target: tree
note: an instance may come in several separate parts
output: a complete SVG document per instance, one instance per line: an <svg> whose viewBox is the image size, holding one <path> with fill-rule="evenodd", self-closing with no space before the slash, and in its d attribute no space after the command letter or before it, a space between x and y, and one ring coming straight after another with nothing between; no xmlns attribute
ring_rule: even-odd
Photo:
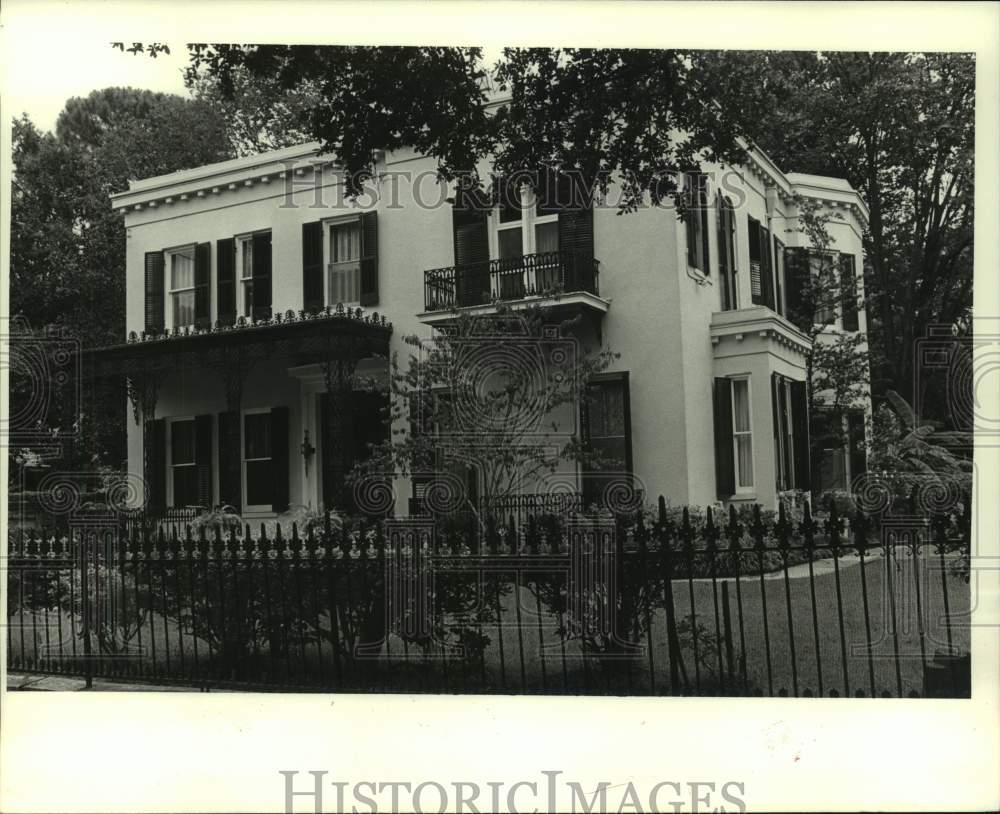
<svg viewBox="0 0 1000 814"><path fill-rule="evenodd" d="M57 121L54 133L41 133L25 115L13 122L13 164L11 215L11 315L33 332L63 329L86 348L123 342L125 331L125 231L121 215L111 209L109 194L127 189L129 181L230 158L232 153L222 118L206 103L186 100L180 97L126 88L109 88L69 100ZM87 428L98 440L98 459L116 466L120 464L120 433L124 423L124 397L103 403L99 415L86 416L86 421L97 420L101 426ZM49 420L60 422L62 433L82 416L65 417L63 407L79 412L80 404L55 405ZM79 461L62 460L64 466L91 466L94 462L89 453ZM12 391L20 392L21 384L12 382Z"/></svg>
<svg viewBox="0 0 1000 814"><path fill-rule="evenodd" d="M911 387L915 377L914 344L932 324L952 325L966 333L971 329L975 56L955 53L774 53L760 55L768 80L760 87L769 113L749 125L756 141L782 166L793 170L844 177L861 192L871 213L865 245L869 271L865 282L870 304L870 329L877 367L872 384L878 392ZM944 416L943 389L917 393L922 410ZM926 389L927 377L919 379Z"/></svg>
<svg viewBox="0 0 1000 814"><path fill-rule="evenodd" d="M390 379L391 394L388 419L395 428L387 440L373 448L371 456L351 473L354 481L396 473L403 476L427 477L441 493L427 496L429 504L450 510L478 508L468 490L471 472L480 505L488 505L554 473L563 461L589 465L625 463L606 461L575 432L575 413L590 377L605 370L618 355L606 349L589 352L573 335L574 320L550 323L551 317L537 305L517 312L500 302L495 315L484 317L456 311L452 323L431 340L413 336L405 339L415 350L403 367L394 357Z"/></svg>

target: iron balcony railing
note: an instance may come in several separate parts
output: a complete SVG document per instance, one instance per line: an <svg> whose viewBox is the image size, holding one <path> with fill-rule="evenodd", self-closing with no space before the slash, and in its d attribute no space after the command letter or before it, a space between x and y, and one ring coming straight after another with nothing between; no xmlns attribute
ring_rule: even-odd
<svg viewBox="0 0 1000 814"><path fill-rule="evenodd" d="M585 292L598 295L598 261L592 257L574 252L561 251L540 253L434 269L425 271L425 311L431 311L488 304L497 300L514 300L554 293Z"/></svg>

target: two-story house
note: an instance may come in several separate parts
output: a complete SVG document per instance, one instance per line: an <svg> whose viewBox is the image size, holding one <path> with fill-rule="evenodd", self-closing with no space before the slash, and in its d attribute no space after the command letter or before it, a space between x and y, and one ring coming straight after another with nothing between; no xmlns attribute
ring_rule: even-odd
<svg viewBox="0 0 1000 814"><path fill-rule="evenodd" d="M97 373L126 373L135 420L128 427L129 468L145 475L152 508L230 504L249 518L264 517L293 505L349 506L343 476L385 430L375 418L382 402L390 354L407 355L406 334L429 336L458 308L489 310L494 299L547 302L542 292L559 287L558 307L583 313L584 340L621 354L610 370L589 385L596 394L585 430L621 460L646 495L663 494L675 504L707 505L719 500L774 505L781 489L808 488L821 467L828 486L845 486L863 463L863 449L830 450L832 463L811 461L804 364L811 340L789 317L810 259L806 236L799 230L797 196L815 200L836 217L828 226L844 281L862 295L862 235L868 212L858 193L840 179L783 173L758 149L742 167L704 166L704 175L686 178L703 204L683 220L671 207L649 207L621 216L614 205L550 204L525 188L521 205L460 206L454 187L437 182L433 160L405 151L378 156L373 192L348 202L336 167L309 144L129 183L111 202L124 216L127 236L127 333L122 345L93 354ZM834 316L833 331L866 331L864 311L846 304ZM395 512L406 514L418 484L397 477ZM586 472L563 473L583 492Z"/></svg>

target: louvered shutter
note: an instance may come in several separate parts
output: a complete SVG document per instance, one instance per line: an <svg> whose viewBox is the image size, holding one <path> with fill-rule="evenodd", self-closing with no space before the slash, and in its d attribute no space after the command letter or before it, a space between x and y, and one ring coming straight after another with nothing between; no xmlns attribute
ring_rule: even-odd
<svg viewBox="0 0 1000 814"><path fill-rule="evenodd" d="M303 307L307 312L315 313L323 309L324 305L323 252L323 230L321 221L302 224L303 287Z"/></svg>
<svg viewBox="0 0 1000 814"><path fill-rule="evenodd" d="M733 307L730 301L730 292L729 280L731 272L729 250L729 230L728 211L724 204L722 195L718 194L716 200L717 250L718 255L717 259L718 267L719 283L721 287L721 306L723 310L728 310Z"/></svg>
<svg viewBox="0 0 1000 814"><path fill-rule="evenodd" d="M759 230L759 242L761 257L761 276L762 304L775 311L774 285L771 240L769 231L762 224L758 224Z"/></svg>
<svg viewBox="0 0 1000 814"><path fill-rule="evenodd" d="M779 315L784 315L785 311L783 303L784 299L783 295L785 287L784 278L785 274L784 263L784 244L775 235L773 238L773 245L774 249L772 257L772 262L774 269L773 275L775 283L774 300L774 308Z"/></svg>
<svg viewBox="0 0 1000 814"><path fill-rule="evenodd" d="M232 237L216 241L217 310L218 314L217 319L220 325L231 325L235 324L236 310L235 253L235 241Z"/></svg>
<svg viewBox="0 0 1000 814"><path fill-rule="evenodd" d="M490 261L488 229L489 202L484 194L479 191L458 190L452 210L455 272L453 292L445 290L432 293L446 304L453 295L455 306L469 305L488 299L489 287L489 265ZM483 288L486 292L486 299L481 297Z"/></svg>
<svg viewBox="0 0 1000 814"><path fill-rule="evenodd" d="M807 491L811 488L810 444L810 432L806 386L805 382L794 381L790 383L791 411L795 449L795 488Z"/></svg>
<svg viewBox="0 0 1000 814"><path fill-rule="evenodd" d="M867 472L867 454L865 432L865 413L860 410L851 410L847 413L850 467L852 480Z"/></svg>
<svg viewBox="0 0 1000 814"><path fill-rule="evenodd" d="M799 247L785 248L784 257L787 313L788 319L802 331L807 333L812 330L815 308L811 296L809 253L807 249Z"/></svg>
<svg viewBox="0 0 1000 814"><path fill-rule="evenodd" d="M253 267L252 271L253 299L253 320L265 320L270 318L272 313L272 240L270 231L254 234L252 238L252 247Z"/></svg>
<svg viewBox="0 0 1000 814"><path fill-rule="evenodd" d="M562 262L564 278L561 282L566 291L588 291L596 294L593 273L595 252L593 210L588 192L579 181L575 182L567 177L564 186L568 191L566 205L561 207L558 216L558 239Z"/></svg>
<svg viewBox="0 0 1000 814"><path fill-rule="evenodd" d="M166 422L162 419L151 421L147 433L146 441L149 445L146 456L146 467L145 478L149 495L149 508L154 515L162 515L166 508Z"/></svg>
<svg viewBox="0 0 1000 814"><path fill-rule="evenodd" d="M771 395L773 430L776 488L779 492L786 486L783 478L781 448L782 425L780 413L780 391L782 379L778 373L771 373Z"/></svg>
<svg viewBox="0 0 1000 814"><path fill-rule="evenodd" d="M219 504L231 506L238 513L242 511L242 457L240 420L238 411L229 411L218 414L219 478Z"/></svg>
<svg viewBox="0 0 1000 814"><path fill-rule="evenodd" d="M361 245L360 276L360 296L359 301L362 306L369 306L376 305L379 300L379 275L377 212L363 212L360 217Z"/></svg>
<svg viewBox="0 0 1000 814"><path fill-rule="evenodd" d="M165 318L165 263L163 251L145 253L145 332L151 334L163 333Z"/></svg>
<svg viewBox="0 0 1000 814"><path fill-rule="evenodd" d="M211 244L206 242L197 245L195 252L195 325L201 328L211 327Z"/></svg>
<svg viewBox="0 0 1000 814"><path fill-rule="evenodd" d="M195 421L195 460L197 471L197 483L198 505L210 509L213 505L212 436L212 416L207 414L196 416Z"/></svg>
<svg viewBox="0 0 1000 814"><path fill-rule="evenodd" d="M747 220L748 228L751 298L752 304L764 304L762 258L760 242L760 223L749 215Z"/></svg>
<svg viewBox="0 0 1000 814"><path fill-rule="evenodd" d="M735 492L735 468L733 434L732 395L732 384L729 378L714 378L713 401L715 456L717 495L720 499L729 499Z"/></svg>
<svg viewBox="0 0 1000 814"><path fill-rule="evenodd" d="M849 331L857 331L859 327L858 319L857 290L857 284L855 272L855 259L852 254L839 254L841 291L842 325L843 329Z"/></svg>
<svg viewBox="0 0 1000 814"><path fill-rule="evenodd" d="M290 489L289 481L290 477L289 468L289 412L288 407L273 407L270 412L271 434L271 463L273 471L272 511L281 512L288 510Z"/></svg>

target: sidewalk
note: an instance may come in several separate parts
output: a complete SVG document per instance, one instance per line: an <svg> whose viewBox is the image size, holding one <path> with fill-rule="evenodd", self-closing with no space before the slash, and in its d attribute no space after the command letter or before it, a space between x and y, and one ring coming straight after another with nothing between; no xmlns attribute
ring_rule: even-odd
<svg viewBox="0 0 1000 814"><path fill-rule="evenodd" d="M87 691L85 679L74 676L60 676L14 672L7 672L6 687L8 691ZM122 682L99 678L93 678L91 691L132 692L200 692L196 687Z"/></svg>

